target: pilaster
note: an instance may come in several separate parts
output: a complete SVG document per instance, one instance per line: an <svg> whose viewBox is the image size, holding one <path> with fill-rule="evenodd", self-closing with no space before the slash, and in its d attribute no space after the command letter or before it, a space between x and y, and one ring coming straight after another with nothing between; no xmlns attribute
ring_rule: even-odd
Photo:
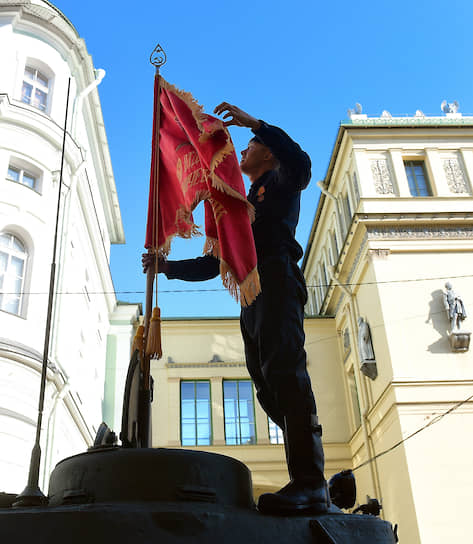
<svg viewBox="0 0 473 544"><path fill-rule="evenodd" d="M217 446L225 445L224 412L222 378L220 377L210 377L211 389L211 394L212 404L211 408L212 416L212 436L213 438L212 445Z"/></svg>
<svg viewBox="0 0 473 544"><path fill-rule="evenodd" d="M399 197L409 197L411 196L409 188L408 181L403 160L402 153L399 149L389 149L389 154L395 179L395 184L399 193Z"/></svg>
<svg viewBox="0 0 473 544"><path fill-rule="evenodd" d="M431 181L432 191L434 196L447 196L451 195L441 160L439 154L438 149L434 148L426 148L425 150L427 159L428 173Z"/></svg>

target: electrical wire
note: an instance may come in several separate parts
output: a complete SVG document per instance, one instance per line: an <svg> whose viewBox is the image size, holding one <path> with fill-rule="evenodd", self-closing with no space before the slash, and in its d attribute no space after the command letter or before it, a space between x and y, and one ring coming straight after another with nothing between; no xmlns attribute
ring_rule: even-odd
<svg viewBox="0 0 473 544"><path fill-rule="evenodd" d="M447 415L451 413L466 403L473 399L473 394L464 400L459 402L446 411L442 413L437 415L425 425L413 432L403 439L399 441L389 448L381 452L374 456L352 469L352 473L353 472L365 466L392 451L408 440L421 432L430 426L438 422L442 419Z"/></svg>
<svg viewBox="0 0 473 544"><path fill-rule="evenodd" d="M341 283L332 286L337 287L338 285L350 287L376 285L395 284L443 280L449 280L469 278L473 278L473 274L466 274L464 275L431 277L393 280L365 282ZM203 289L167 289L159 290L159 293L165 294L180 293L197 293L220 292L227 292L227 288L217 288ZM112 291L88 291L88 295L105 295L140 294L144 294L145 290L114 290ZM36 291L27 291L5 292L0 291L0 294L7 295L44 295L49 292ZM62 295L83 295L84 291L56 291L55 294ZM310 284L306 286L309 290L321 287L328 288L333 284Z"/></svg>

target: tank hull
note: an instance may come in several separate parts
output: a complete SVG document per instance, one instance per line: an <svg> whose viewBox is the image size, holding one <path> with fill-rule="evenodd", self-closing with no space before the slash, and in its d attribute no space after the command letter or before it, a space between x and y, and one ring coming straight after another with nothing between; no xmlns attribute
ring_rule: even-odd
<svg viewBox="0 0 473 544"><path fill-rule="evenodd" d="M87 541L142 544L208 544L212 543L238 544L244 543L265 544L286 543L301 544L393 544L395 539L391 524L373 516L338 513L314 516L275 517L262 515L257 511L252 498L250 473L245 465L232 458L211 453L181 450L107 448L66 459L57 465L51 476L49 505L41 507L15 508L0 508L0 541L20 544L35 543L61 544L66 541L73 544Z"/></svg>

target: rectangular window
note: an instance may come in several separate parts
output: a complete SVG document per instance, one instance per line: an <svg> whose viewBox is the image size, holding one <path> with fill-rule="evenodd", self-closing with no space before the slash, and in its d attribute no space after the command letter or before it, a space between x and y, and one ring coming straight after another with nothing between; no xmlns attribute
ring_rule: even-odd
<svg viewBox="0 0 473 544"><path fill-rule="evenodd" d="M345 222L346 229L345 230L345 236L348 232L348 230L351 224L352 216L351 208L348 193L344 193L346 194L342 197L343 207Z"/></svg>
<svg viewBox="0 0 473 544"><path fill-rule="evenodd" d="M38 70L32 67L27 66L25 69L23 81L21 98L22 102L30 105L42 111L46 111L47 107L47 102L49 90L49 80Z"/></svg>
<svg viewBox="0 0 473 544"><path fill-rule="evenodd" d="M23 169L19 168L9 165L7 173L7 180L24 185L34 190L38 191L38 179L32 174Z"/></svg>
<svg viewBox="0 0 473 544"><path fill-rule="evenodd" d="M409 189L412 196L433 196L425 169L424 161L404 161L405 169L408 181Z"/></svg>
<svg viewBox="0 0 473 544"><path fill-rule="evenodd" d="M360 427L361 423L361 412L359 404L358 390L357 387L353 367L351 367L347 374L348 385L351 399L353 416L356 430Z"/></svg>
<svg viewBox="0 0 473 544"><path fill-rule="evenodd" d="M210 390L210 385L209 381L181 381L181 444L184 446L211 445L211 413Z"/></svg>
<svg viewBox="0 0 473 544"><path fill-rule="evenodd" d="M356 204L357 206L360 200L360 192L357 177L356 172L353 172L352 177L352 183L354 191Z"/></svg>
<svg viewBox="0 0 473 544"><path fill-rule="evenodd" d="M338 259L339 251L336 234L335 230L334 229L330 232L331 246L332 248L333 261L334 266L337 263Z"/></svg>
<svg viewBox="0 0 473 544"><path fill-rule="evenodd" d="M252 384L250 380L224 380L223 384L224 406L225 430L226 445L252 444L256 444L255 421Z"/></svg>
<svg viewBox="0 0 473 544"><path fill-rule="evenodd" d="M270 443L273 444L284 444L284 437L281 428L268 417L268 427Z"/></svg>
<svg viewBox="0 0 473 544"><path fill-rule="evenodd" d="M326 267L325 262L322 262L321 266L322 268L323 278L324 282L323 289L324 295L327 291L330 283L329 281Z"/></svg>

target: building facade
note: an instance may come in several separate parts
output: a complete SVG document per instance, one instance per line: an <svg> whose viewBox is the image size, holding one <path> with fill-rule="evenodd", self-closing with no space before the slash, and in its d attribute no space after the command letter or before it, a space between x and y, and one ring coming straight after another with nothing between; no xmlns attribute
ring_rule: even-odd
<svg viewBox="0 0 473 544"><path fill-rule="evenodd" d="M456 113L426 118L420 111L413 117L393 118L387 114L373 119L357 113L341 124L325 178L319 184L322 192L302 265L309 291L305 325L308 365L323 431L327 478L344 469L354 469L358 487L357 503L364 504L367 496L378 498L382 505L381 516L399 526L400 541L407 544L442 543L449 537L459 542L468 542L468 496L473 483L473 440L462 429L469 429L473 420L472 350L454 351L445 284L449 281L467 309L473 308L473 192L473 118ZM238 319L201 319L163 320L163 358L151 364L155 385L153 408L153 445L163 447L182 447L222 453L240 459L251 468L255 495L277 489L288 481L281 435L258 405L246 370ZM456 332L469 339L467 318Z"/></svg>
<svg viewBox="0 0 473 544"><path fill-rule="evenodd" d="M0 454L1 490L12 493L22 491L27 480L30 453L35 435L50 278L57 210L68 83L70 88L56 257L56 278L41 445L42 453L40 487L46 491L49 473L59 459L85 450L90 445L102 420L107 336L116 301L109 266L110 244L124 242L123 229L97 88L106 73L95 69L84 42L67 18L48 1L0 1L0 189Z"/></svg>
<svg viewBox="0 0 473 544"><path fill-rule="evenodd" d="M322 193L302 267L311 293L307 311L311 314L332 316L339 345L339 359L332 362L341 368L350 427L344 441L349 447L353 468L375 459L355 472L361 502L367 494L382 501L384 518L398 523L401 543L439 543L448 540L467 542L467 497L473 483L473 440L461 432L473 423L472 353L467 347L469 341L468 320L462 322L459 331L452 331L445 283L449 282L467 309L473 305L473 192L473 117L464 117L455 110L438 117L426 117L419 111L414 117L392 118L387 111L378 119L355 113L340 127L325 179L319 183ZM457 338L465 338L463 345L455 344Z"/></svg>

